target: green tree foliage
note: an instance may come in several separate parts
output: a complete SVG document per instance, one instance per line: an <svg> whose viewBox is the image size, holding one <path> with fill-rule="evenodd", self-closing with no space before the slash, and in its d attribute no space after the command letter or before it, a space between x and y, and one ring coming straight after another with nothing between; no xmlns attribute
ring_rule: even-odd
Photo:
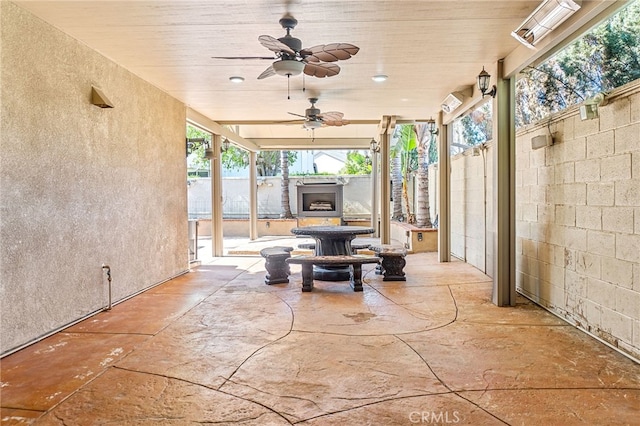
<svg viewBox="0 0 640 426"><path fill-rule="evenodd" d="M281 171L280 166L281 162L280 151L260 151L257 156L257 172L258 176L277 176ZM231 145L228 150L223 153L222 158L222 166L229 170L241 170L249 168L249 152L240 148ZM288 151L288 164L291 165L297 160L297 151Z"/></svg>
<svg viewBox="0 0 640 426"><path fill-rule="evenodd" d="M209 170L209 160L204 158L206 144L201 142L187 142L187 158L188 168L190 169L190 173L196 173L200 170ZM211 134L194 126L188 124L186 127L186 136L187 140L199 139L203 139L210 143L211 141Z"/></svg>
<svg viewBox="0 0 640 426"><path fill-rule="evenodd" d="M345 165L339 172L340 174L357 175L362 175L371 174L372 168L371 162L369 158L361 153L357 151L348 151L346 160Z"/></svg>
<svg viewBox="0 0 640 426"><path fill-rule="evenodd" d="M453 128L453 141L450 153L455 154L463 151L469 147L478 145L486 142L492 139L492 102L485 102L476 109L472 111L455 122Z"/></svg>
<svg viewBox="0 0 640 426"><path fill-rule="evenodd" d="M553 113L582 102L600 92L606 92L640 78L640 0L629 2L627 7L554 56L538 66L525 68L516 82L516 126L519 127L542 119Z"/></svg>

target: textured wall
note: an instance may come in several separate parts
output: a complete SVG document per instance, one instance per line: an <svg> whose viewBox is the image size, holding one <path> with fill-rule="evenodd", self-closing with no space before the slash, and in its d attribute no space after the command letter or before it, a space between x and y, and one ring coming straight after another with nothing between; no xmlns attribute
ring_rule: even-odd
<svg viewBox="0 0 640 426"><path fill-rule="evenodd" d="M184 142L186 117L184 105L93 51L11 3L1 1L1 129L0 247L1 352L5 352L99 309L107 303L106 280L101 267L103 261L112 267L114 301L183 272L188 266L188 253ZM100 87L115 105L114 109L101 109L89 103L92 84Z"/></svg>
<svg viewBox="0 0 640 426"><path fill-rule="evenodd" d="M609 104L600 108L600 118L586 121L580 119L577 107L552 117L551 131L556 131L560 141L553 146L531 151L531 137L547 133L547 122L532 126L518 134L516 159L517 263L517 289L561 316L640 359L640 81L612 92Z"/></svg>

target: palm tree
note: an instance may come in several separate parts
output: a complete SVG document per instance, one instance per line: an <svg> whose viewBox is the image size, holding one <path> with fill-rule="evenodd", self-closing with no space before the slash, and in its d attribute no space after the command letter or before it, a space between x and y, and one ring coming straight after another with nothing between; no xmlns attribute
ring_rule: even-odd
<svg viewBox="0 0 640 426"><path fill-rule="evenodd" d="M434 139L433 134L429 132L426 124L420 124L415 126L415 130L418 142L417 147L418 160L417 179L416 212L416 226L429 228L433 226L430 219L429 192L428 184L429 184L428 170L429 160L429 153Z"/></svg>
<svg viewBox="0 0 640 426"><path fill-rule="evenodd" d="M289 151L280 151L280 165L282 177L281 182L281 218L289 219L294 218L290 208L289 180Z"/></svg>
<svg viewBox="0 0 640 426"><path fill-rule="evenodd" d="M396 127L394 135L396 142L391 151L391 155L393 159L392 168L397 170L395 163L399 157L400 167L400 173L394 171L394 217L391 219L397 219L396 212L396 180L400 178L401 185L399 185L402 198L406 207L408 223L414 223L415 219L408 196L408 180L410 175L417 167L417 150L416 152L417 140L413 125L401 125ZM402 211L402 205L400 205L400 217L404 218Z"/></svg>

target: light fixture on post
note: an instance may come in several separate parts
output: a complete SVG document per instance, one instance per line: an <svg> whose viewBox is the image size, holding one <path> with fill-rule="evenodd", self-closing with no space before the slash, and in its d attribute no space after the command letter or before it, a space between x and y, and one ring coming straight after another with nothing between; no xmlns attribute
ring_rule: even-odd
<svg viewBox="0 0 640 426"><path fill-rule="evenodd" d="M528 48L535 48L535 44L556 28L580 8L581 0L544 0L521 25L510 34Z"/></svg>
<svg viewBox="0 0 640 426"><path fill-rule="evenodd" d="M495 98L497 91L495 84L489 90L491 76L483 67L482 71L477 77L477 84L478 88L482 94L483 99L485 95L488 95Z"/></svg>
<svg viewBox="0 0 640 426"><path fill-rule="evenodd" d="M229 148L230 147L230 143L228 139L226 138L222 141L221 152L226 152Z"/></svg>
<svg viewBox="0 0 640 426"><path fill-rule="evenodd" d="M376 140L372 138L370 142L370 150L372 153L376 153L380 151L380 146Z"/></svg>
<svg viewBox="0 0 640 426"><path fill-rule="evenodd" d="M427 129L431 135L437 135L439 131L437 127L437 125L434 119L432 118L428 119L426 122Z"/></svg>

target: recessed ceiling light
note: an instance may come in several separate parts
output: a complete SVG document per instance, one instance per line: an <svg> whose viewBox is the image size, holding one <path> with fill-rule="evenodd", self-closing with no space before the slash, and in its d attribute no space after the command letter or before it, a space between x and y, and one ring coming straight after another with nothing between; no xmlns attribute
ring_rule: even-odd
<svg viewBox="0 0 640 426"><path fill-rule="evenodd" d="M229 78L230 81L234 83L240 83L244 81L244 78L239 76L233 76Z"/></svg>
<svg viewBox="0 0 640 426"><path fill-rule="evenodd" d="M383 82L387 80L389 76L380 74L378 75L374 75L372 78L373 81L378 82Z"/></svg>

